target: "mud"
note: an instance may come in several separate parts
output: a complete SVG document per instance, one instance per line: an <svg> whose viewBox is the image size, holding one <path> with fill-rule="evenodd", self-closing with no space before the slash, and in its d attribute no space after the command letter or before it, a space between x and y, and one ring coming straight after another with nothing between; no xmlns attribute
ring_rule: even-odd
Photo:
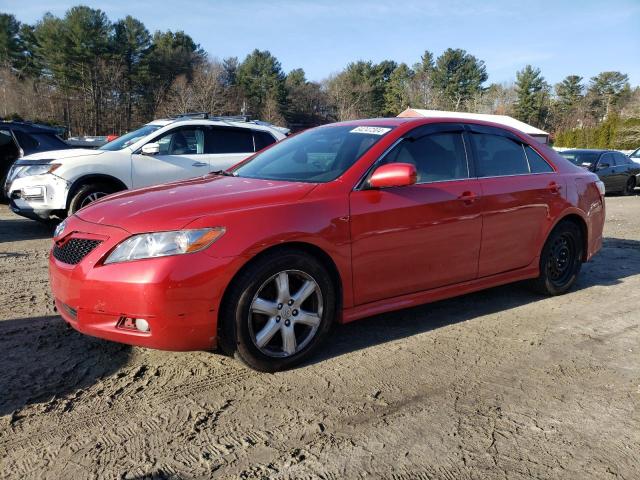
<svg viewBox="0 0 640 480"><path fill-rule="evenodd" d="M519 283L337 327L322 353L302 368L273 375L254 373L231 359L209 352L171 353L127 347L87 337L68 329L52 309L47 280L47 257L52 229L15 216L2 204L0 210L0 478L125 478L316 478L328 480L365 477L399 479L640 478L640 196L608 198L605 248L585 266L572 292L559 298L539 297Z"/></svg>

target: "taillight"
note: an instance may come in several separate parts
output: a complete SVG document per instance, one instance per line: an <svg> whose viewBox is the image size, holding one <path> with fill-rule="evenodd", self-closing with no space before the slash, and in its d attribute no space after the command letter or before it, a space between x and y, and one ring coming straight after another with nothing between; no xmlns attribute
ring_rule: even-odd
<svg viewBox="0 0 640 480"><path fill-rule="evenodd" d="M605 195L605 186L603 182L599 180L595 182L601 196L604 197Z"/></svg>

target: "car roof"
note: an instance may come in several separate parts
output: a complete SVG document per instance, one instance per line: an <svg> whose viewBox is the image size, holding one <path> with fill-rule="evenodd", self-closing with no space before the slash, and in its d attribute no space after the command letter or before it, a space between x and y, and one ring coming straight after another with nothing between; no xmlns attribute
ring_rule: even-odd
<svg viewBox="0 0 640 480"><path fill-rule="evenodd" d="M179 117L175 118L163 118L154 120L146 125L157 125L162 127L173 124L196 125L229 126L240 128L248 128L256 130L272 131L276 131L285 136L289 131L289 129L283 127L279 127L268 123L255 120L249 120L245 121L239 120L233 120L184 117Z"/></svg>
<svg viewBox="0 0 640 480"><path fill-rule="evenodd" d="M599 153L612 152L616 152L615 150L599 149L567 149L569 150L564 150L558 153Z"/></svg>
<svg viewBox="0 0 640 480"><path fill-rule="evenodd" d="M47 133L56 134L57 132L55 128L50 127L43 125L33 123L25 122L4 121L0 121L0 128L5 128L13 130L17 130L22 131L28 133Z"/></svg>
<svg viewBox="0 0 640 480"><path fill-rule="evenodd" d="M529 135L515 128L499 123L484 120L450 116L444 116L440 117L400 117L376 118L352 120L330 124L333 125L356 126L367 126L394 127L405 126L409 128L430 124L445 123L454 123L480 125L485 126L492 127L521 135L529 136Z"/></svg>

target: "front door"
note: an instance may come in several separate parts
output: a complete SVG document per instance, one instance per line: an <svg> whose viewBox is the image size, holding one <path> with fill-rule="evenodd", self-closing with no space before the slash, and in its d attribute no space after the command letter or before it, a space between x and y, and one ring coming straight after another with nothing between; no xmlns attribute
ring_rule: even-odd
<svg viewBox="0 0 640 480"><path fill-rule="evenodd" d="M452 124L444 124L418 128L398 144L381 160L380 164L398 162L415 164L418 174L416 185L383 189L369 189L365 186L352 192L350 197L352 248L353 282L356 305L474 279L477 273L482 221L479 206L481 194L478 180L471 178L462 127Z"/></svg>
<svg viewBox="0 0 640 480"><path fill-rule="evenodd" d="M132 181L135 188L164 183L201 176L208 174L210 166L208 157L205 153L206 128L201 126L186 126L173 129L152 140L159 144L160 150L157 155L145 155L137 152L132 155Z"/></svg>

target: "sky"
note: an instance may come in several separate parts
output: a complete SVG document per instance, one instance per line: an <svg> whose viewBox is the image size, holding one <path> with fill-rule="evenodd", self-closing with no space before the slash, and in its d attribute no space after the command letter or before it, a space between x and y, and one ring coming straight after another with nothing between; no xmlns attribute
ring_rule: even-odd
<svg viewBox="0 0 640 480"><path fill-rule="evenodd" d="M18 20L27 23L37 22L46 11L62 17L68 8L80 3L104 10L112 21L131 15L142 21L149 30L184 30L214 58L237 56L241 60L255 48L267 49L279 59L285 72L301 67L305 70L308 79L319 81L339 71L352 61L369 60L376 62L386 59L415 64L426 49L438 55L448 48L462 48L486 63L490 83L513 82L516 72L528 64L541 68L544 77L552 84L571 74L577 74L587 79L602 71L615 70L627 73L633 86L640 85L640 0L509 1L505 0L318 0L314 1L274 0L134 0L82 1L0 0L0 12L14 14Z"/></svg>

